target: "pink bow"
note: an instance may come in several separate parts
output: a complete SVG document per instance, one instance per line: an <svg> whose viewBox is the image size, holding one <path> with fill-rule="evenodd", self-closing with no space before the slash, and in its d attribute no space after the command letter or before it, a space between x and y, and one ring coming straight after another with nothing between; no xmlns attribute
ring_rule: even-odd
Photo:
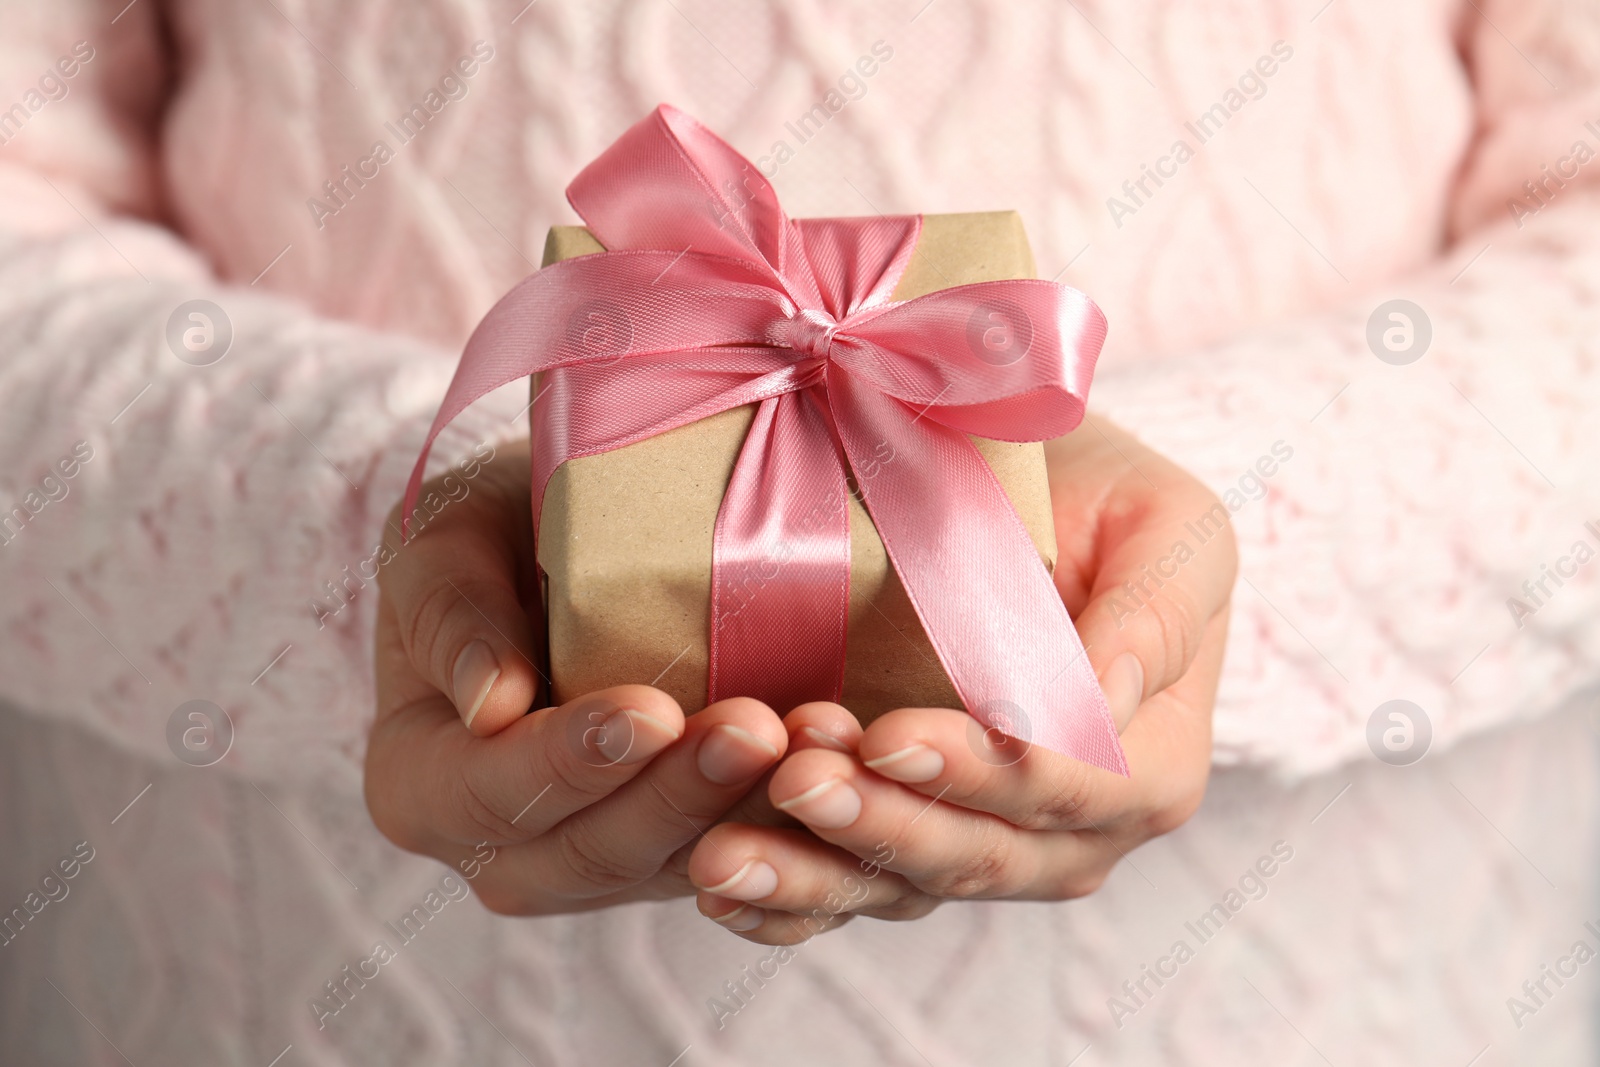
<svg viewBox="0 0 1600 1067"><path fill-rule="evenodd" d="M548 477L564 461L621 447L736 406L759 405L718 514L714 542L709 699L752 695L782 712L807 700L840 699L849 587L848 471L931 642L968 710L984 725L1124 775L1128 772L1109 710L1066 609L1018 516L967 433L1005 441L1045 441L1077 427L1106 327L1102 313L1084 294L1054 283L1022 279L957 286L897 304L889 298L915 249L921 216L789 220L760 172L721 139L679 110L664 105L625 133L570 184L568 199L607 251L553 264L522 281L490 311L471 337L408 485L405 511L409 516L433 440L472 400L535 372L545 375L533 416L534 530Z"/></svg>

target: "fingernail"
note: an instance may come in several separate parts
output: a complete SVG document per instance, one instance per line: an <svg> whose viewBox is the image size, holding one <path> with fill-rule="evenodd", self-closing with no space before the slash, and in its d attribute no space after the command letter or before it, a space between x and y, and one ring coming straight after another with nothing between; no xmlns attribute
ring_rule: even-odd
<svg viewBox="0 0 1600 1067"><path fill-rule="evenodd" d="M1107 669L1101 681L1111 713L1119 731L1127 725L1142 700L1144 683L1144 671L1137 654L1126 652L1116 658Z"/></svg>
<svg viewBox="0 0 1600 1067"><path fill-rule="evenodd" d="M940 752L924 744L917 743L873 760L865 761L865 766L890 779L906 783L921 783L933 780L941 774L946 762Z"/></svg>
<svg viewBox="0 0 1600 1067"><path fill-rule="evenodd" d="M748 905L742 906L722 916L716 917L712 920L732 931L739 932L747 932L756 928L764 923L766 916L764 910Z"/></svg>
<svg viewBox="0 0 1600 1067"><path fill-rule="evenodd" d="M481 639L472 641L459 653L452 670L453 701L465 724L469 727L486 699L501 671L495 655L488 644Z"/></svg>
<svg viewBox="0 0 1600 1067"><path fill-rule="evenodd" d="M678 736L666 725L635 709L623 708L611 713L603 720L595 736L594 748L613 765L635 763L650 758Z"/></svg>
<svg viewBox="0 0 1600 1067"><path fill-rule="evenodd" d="M797 796L775 805L781 810L793 815L810 826L825 829L841 829L849 826L859 817L862 807L861 795L843 780L835 778L819 784Z"/></svg>
<svg viewBox="0 0 1600 1067"><path fill-rule="evenodd" d="M810 726L801 728L801 733L823 746L839 751L848 753L852 751L849 746L839 739Z"/></svg>
<svg viewBox="0 0 1600 1067"><path fill-rule="evenodd" d="M698 766L703 776L714 784L725 785L737 784L752 778L778 758L778 751L770 744L746 730L729 724L720 724L709 730L700 745L697 756Z"/></svg>
<svg viewBox="0 0 1600 1067"><path fill-rule="evenodd" d="M778 875L774 868L764 861L751 860L729 879L715 887L707 887L704 891L736 900L749 901L763 899L775 892L778 884Z"/></svg>

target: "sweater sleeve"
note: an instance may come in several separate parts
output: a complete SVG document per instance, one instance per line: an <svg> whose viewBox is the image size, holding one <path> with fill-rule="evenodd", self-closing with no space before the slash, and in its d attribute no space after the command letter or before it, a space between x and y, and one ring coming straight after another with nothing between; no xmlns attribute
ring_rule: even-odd
<svg viewBox="0 0 1600 1067"><path fill-rule="evenodd" d="M1242 566L1214 734L1219 762L1267 764L1294 776L1378 752L1389 718L1368 730L1379 707L1395 699L1413 703L1414 744L1447 745L1471 734L1558 709L1600 679L1600 399L1600 304L1594 294L1600 259L1600 20L1583 4L1481 2L1461 9L1461 60L1477 99L1477 134L1451 207L1451 242L1436 263L1329 311L1269 327L1128 374L1106 373L1095 385L1103 410L1194 470L1224 497L1241 541Z"/></svg>
<svg viewBox="0 0 1600 1067"><path fill-rule="evenodd" d="M0 132L0 427L0 698L31 713L75 720L130 747L171 759L194 721L177 709L195 700L221 708L233 730L224 764L261 777L314 778L358 770L372 705L370 641L377 543L454 363L451 353L416 341L335 323L252 288L250 278L224 284L201 257L161 222L160 182L154 175L157 96L137 87L162 85L164 65L149 3L132 7L109 28L102 4L63 3L5 15L0 67L45 81L40 106ZM464 485L499 440L519 434L521 399L510 391L488 400L451 429L437 465L463 461ZM192 760L222 754L212 734L190 732ZM56 63L76 55L70 78Z"/></svg>

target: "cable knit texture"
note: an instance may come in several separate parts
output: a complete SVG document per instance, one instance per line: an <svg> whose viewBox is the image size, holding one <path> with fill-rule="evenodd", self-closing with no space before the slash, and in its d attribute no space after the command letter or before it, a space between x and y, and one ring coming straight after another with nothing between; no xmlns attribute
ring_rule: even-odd
<svg viewBox="0 0 1600 1067"><path fill-rule="evenodd" d="M1066 1062L1092 1040L1092 1063L1313 1061L1264 1000L1342 1062L1467 1061L1483 1042L1417 1043L1509 994L1579 927L1460 800L1470 794L1498 820L1541 782L1535 754L1562 756L1592 781L1582 725L1510 728L1580 700L1600 661L1600 560L1548 579L1600 515L1596 278L1600 278L1600 161L1573 168L1575 141L1600 150L1600 10L1577 0L1352 0L1212 6L940 0L854 6L835 1L279 0L58 0L0 14L0 505L9 514L81 440L93 450L61 497L7 529L0 551L0 692L20 709L111 741L33 739L9 752L82 752L83 766L171 767L164 734L171 709L198 697L226 707L238 737L220 769L61 775L64 793L120 808L109 787L159 781L139 818L148 844L107 850L171 870L100 891L119 904L40 931L28 952L121 963L57 982L124 1050L263 1063L287 1044L318 1062L512 1062L482 1022L508 1027L534 1062L666 1062L692 1042L689 1062ZM1173 874L1141 879L1129 863L1093 903L1048 908L953 906L905 928L857 924L802 953L777 995L709 1034L703 1000L755 954L720 940L680 903L520 924L458 916L463 939L437 957L459 990L403 963L372 1005L317 1032L306 1004L436 872L378 840L359 802L374 588L360 577L468 330L533 263L572 173L660 100L683 106L767 166L793 215L1020 209L1042 270L1094 295L1112 324L1094 395L1099 408L1234 497L1243 564L1216 723L1217 761L1241 767L1200 823L1156 847ZM1104 1001L1162 946L1164 908L1194 913L1287 828L1261 806L1317 804L1357 776L1371 799L1315 824L1336 880L1305 880L1279 913L1264 905L1247 948L1263 997L1191 983L1138 1015L1150 1044L1115 1036ZM1352 772L1373 707L1399 696L1427 709L1440 762L1429 772ZM1471 976L1393 957L1409 923L1486 922L1527 890L1528 912L1475 945ZM166 343L169 315L191 298L219 304L234 331L228 355L207 367L180 362ZM1425 309L1433 339L1420 361L1394 367L1368 348L1368 316L1395 297ZM509 389L459 420L436 453L442 463L517 432L524 397ZM1576 994L1538 1019L1557 1064L1590 1048ZM1475 889L1437 915L1404 880L1421 856ZM81 39L94 47L62 98L4 114ZM213 907L214 938L185 932L171 869L190 870ZM879 41L891 52L823 124L812 110ZM155 1035L177 988L206 1005L180 1037ZM188 837L179 800L188 789L206 805L206 832ZM1582 908L1591 870L1556 876L1563 902ZM432 89L442 104L413 136L404 124ZM53 863L55 840L25 835L21 854ZM1293 452L1265 479L1251 473L1277 442ZM1572 826L1595 827L1592 809L1564 796ZM1408 810L1445 820L1427 831L1399 816ZM1444 752L1492 729L1501 741ZM1506 599L1537 609L1517 626Z"/></svg>

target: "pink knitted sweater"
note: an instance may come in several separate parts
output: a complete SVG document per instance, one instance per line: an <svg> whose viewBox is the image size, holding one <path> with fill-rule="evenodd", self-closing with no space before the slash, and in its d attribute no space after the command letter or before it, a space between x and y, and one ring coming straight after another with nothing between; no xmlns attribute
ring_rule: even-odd
<svg viewBox="0 0 1600 1067"><path fill-rule="evenodd" d="M226 766L279 790L321 789L349 801L321 831L353 849L379 850L356 798L372 695L368 650L375 590L361 575L467 333L496 297L535 266L546 227L573 219L561 192L574 171L659 100L683 106L764 164L792 215L1020 209L1042 272L1090 292L1112 323L1093 398L1099 410L1194 470L1229 501L1244 560L1216 720L1216 759L1294 779L1367 755L1367 717L1384 701L1404 697L1426 710L1438 751L1514 719L1535 719L1596 681L1600 636L1600 450L1592 429L1600 401L1600 197L1600 11L1576 0L1345 0L1207 5L977 0L715 2L442 0L56 0L0 14L0 697L167 761L167 716L190 698L221 703L238 731ZM442 463L520 431L516 389L480 404L435 451ZM222 359L182 358L188 300L221 307L232 339ZM1422 308L1409 363L1382 345L1392 299ZM621 1034L653 1035L667 1025L631 1016ZM674 1049L610 1033L629 1054Z"/></svg>

